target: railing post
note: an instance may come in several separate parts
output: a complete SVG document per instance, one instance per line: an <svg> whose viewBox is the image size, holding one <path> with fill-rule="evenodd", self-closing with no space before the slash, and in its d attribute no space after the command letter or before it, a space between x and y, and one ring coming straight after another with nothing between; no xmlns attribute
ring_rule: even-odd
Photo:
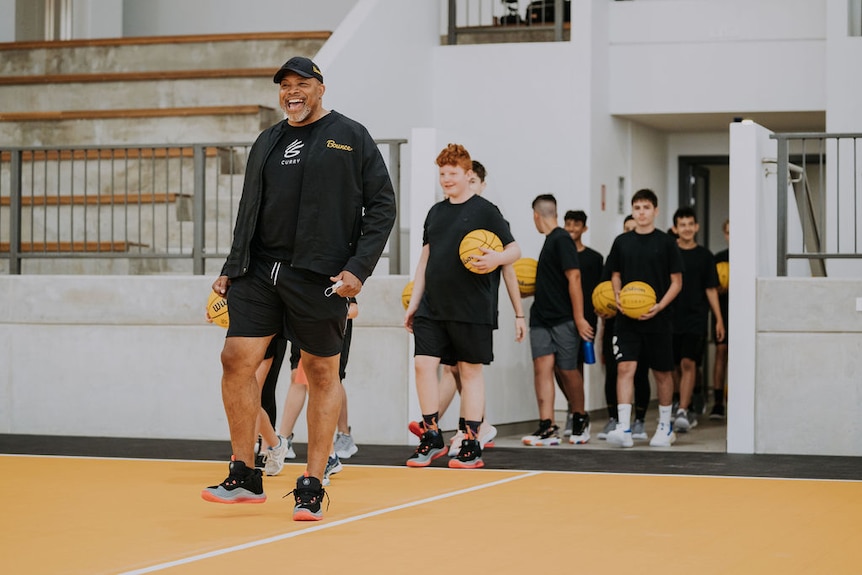
<svg viewBox="0 0 862 575"><path fill-rule="evenodd" d="M21 207L22 189L22 162L23 152L19 147L10 151L11 156L10 171L10 236L9 271L10 275L21 275L21 259L20 255L21 237L21 219L22 211Z"/></svg>
<svg viewBox="0 0 862 575"><path fill-rule="evenodd" d="M194 180L193 185L193 245L192 249L193 269L193 275L204 275L205 271L206 248L205 243L205 205L206 159L205 155L206 147L202 145L195 145L193 148L194 152L193 161Z"/></svg>
<svg viewBox="0 0 862 575"><path fill-rule="evenodd" d="M787 275L787 224L789 173L788 140L778 135L777 140L777 195L776 199L777 215L777 265L776 269L778 277L783 277Z"/></svg>
<svg viewBox="0 0 862 575"><path fill-rule="evenodd" d="M554 7L555 5L554 34L554 41L559 42L563 40L564 6L564 0L555 0Z"/></svg>
<svg viewBox="0 0 862 575"><path fill-rule="evenodd" d="M400 153L401 143L398 141L393 141L389 146L389 167L390 175L396 194L396 220L390 233L389 242L389 273L395 275L400 274L401 266L401 224L400 226L401 216L400 163Z"/></svg>
<svg viewBox="0 0 862 575"><path fill-rule="evenodd" d="M448 14L447 45L453 45L457 44L456 21L456 8L457 0L448 0Z"/></svg>

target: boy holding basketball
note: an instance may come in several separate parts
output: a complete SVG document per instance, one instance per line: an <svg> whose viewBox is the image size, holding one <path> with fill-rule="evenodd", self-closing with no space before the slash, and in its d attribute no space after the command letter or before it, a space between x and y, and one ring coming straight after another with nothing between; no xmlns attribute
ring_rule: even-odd
<svg viewBox="0 0 862 575"><path fill-rule="evenodd" d="M655 219L658 213L658 198L652 190L642 188L633 195L631 205L636 228L631 232L622 234L615 239L607 260L618 308L622 307L620 303L620 289L631 281L642 281L650 285L656 293L656 304L637 320L617 313L613 343L617 362L618 420L616 428L607 434L608 444L624 447L633 447L631 416L634 391L634 377L638 361L645 362L652 370L656 381L659 404L659 425L650 442L650 446L670 446L675 440L671 419L673 388L673 337L671 315L666 309L681 290L683 264L679 250L673 238L655 227Z"/></svg>
<svg viewBox="0 0 862 575"><path fill-rule="evenodd" d="M412 296L405 314L404 326L414 335L416 384L423 420L420 444L406 463L411 467L424 467L447 452L438 424L439 395L437 371L443 357L456 361L461 381L461 412L464 437L457 457L450 460L449 466L457 468L483 468L478 436L484 410L484 381L482 368L493 360L493 332L497 318L497 288L501 266L510 264L520 257L520 249L511 234L508 223L495 205L475 193L469 182L473 175L471 157L463 145L449 144L437 157L440 184L446 198L430 208L424 225L423 246L415 274ZM502 252L482 248L483 254L470 262L477 272L469 271L461 262L459 249L462 239L473 230L488 230L497 236L504 247Z"/></svg>

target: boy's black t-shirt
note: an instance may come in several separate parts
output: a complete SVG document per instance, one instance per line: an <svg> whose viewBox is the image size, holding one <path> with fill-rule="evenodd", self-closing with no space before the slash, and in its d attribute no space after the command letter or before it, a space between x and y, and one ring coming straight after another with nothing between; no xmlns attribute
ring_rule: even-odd
<svg viewBox="0 0 862 575"><path fill-rule="evenodd" d="M430 209L424 224L423 245L429 245L429 254L425 272L425 290L415 316L444 321L454 321L497 326L497 305L501 271L500 267L488 274L478 274L470 271L461 263L459 250L460 242L468 232L478 229L485 229L497 234L504 247L514 241L507 222L503 217L497 206L477 194L462 204L453 204L447 199L437 203Z"/></svg>
<svg viewBox="0 0 862 575"><path fill-rule="evenodd" d="M714 288L718 286L718 280L714 257L707 248L698 245L691 249L680 249L684 267L682 289L672 304L674 333L679 334L690 334L705 335L708 326L709 304L705 291L708 288Z"/></svg>
<svg viewBox="0 0 862 575"><path fill-rule="evenodd" d="M565 274L566 270L579 269L579 255L576 247L569 234L563 229L558 227L547 234L538 259L536 277L536 290L530 314L530 327L553 327L574 319L568 279Z"/></svg>
<svg viewBox="0 0 862 575"><path fill-rule="evenodd" d="M728 314L729 292L723 292L719 291L719 306L722 314L725 327L727 330L728 324ZM725 249L715 253L715 260L716 264L723 262L729 262L729 249Z"/></svg>
<svg viewBox="0 0 862 575"><path fill-rule="evenodd" d="M635 231L623 233L616 238L607 259L607 267L610 272L620 272L621 287L633 281L642 281L654 288L657 301L661 300L670 287L670 274L683 272L682 258L676 240L663 231L656 229L647 234L640 234ZM642 333L672 332L672 313L666 308L651 319L643 321L629 318L621 313L617 313L616 331L634 331Z"/></svg>
<svg viewBox="0 0 862 575"><path fill-rule="evenodd" d="M581 272L581 281L584 304L584 316L594 329L597 324L597 317L591 301L593 292L595 288L601 280L603 268L603 256L598 252L586 246L585 249L578 252L579 263Z"/></svg>
<svg viewBox="0 0 862 575"><path fill-rule="evenodd" d="M302 186L304 150L304 142L309 139L315 124L299 127L286 126L284 133L265 162L263 169L263 186L260 209L251 248L253 255L267 260L290 262L293 258Z"/></svg>

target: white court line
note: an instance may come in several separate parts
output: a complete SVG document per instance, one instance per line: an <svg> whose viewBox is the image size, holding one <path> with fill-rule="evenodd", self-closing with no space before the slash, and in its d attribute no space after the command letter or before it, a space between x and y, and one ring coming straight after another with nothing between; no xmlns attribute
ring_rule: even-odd
<svg viewBox="0 0 862 575"><path fill-rule="evenodd" d="M406 509L492 487L527 478L544 473L543 471L533 471L476 486L455 491L387 508L332 522L320 523L312 527L296 531L214 551L131 571L123 572L118 575L141 575L191 563L198 561L260 546L335 527L373 517L404 509Z"/></svg>

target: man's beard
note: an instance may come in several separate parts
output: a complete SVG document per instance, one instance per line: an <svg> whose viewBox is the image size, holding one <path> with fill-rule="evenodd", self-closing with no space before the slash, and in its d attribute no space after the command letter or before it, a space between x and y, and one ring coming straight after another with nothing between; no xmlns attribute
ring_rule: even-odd
<svg viewBox="0 0 862 575"><path fill-rule="evenodd" d="M301 123L309 117L311 113L311 109L306 103L301 110L294 112L289 112L285 106L284 110L286 115L289 121L293 123Z"/></svg>

